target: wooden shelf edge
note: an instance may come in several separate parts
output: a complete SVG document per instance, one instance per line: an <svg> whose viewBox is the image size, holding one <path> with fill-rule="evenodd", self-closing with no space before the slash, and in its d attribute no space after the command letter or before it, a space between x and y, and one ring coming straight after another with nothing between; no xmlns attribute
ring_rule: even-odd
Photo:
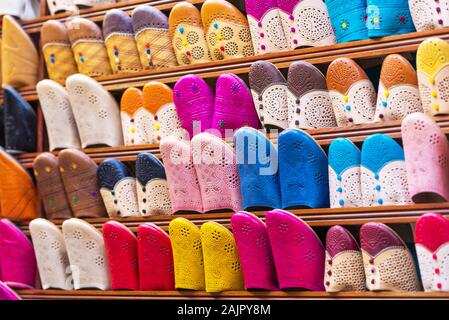
<svg viewBox="0 0 449 320"><path fill-rule="evenodd" d="M210 78L215 78L224 73L244 74L249 72L249 69L252 63L259 60L269 61L279 68L288 68L291 63L301 60L316 64L330 63L337 58L342 57L346 57L356 59L375 58L394 53L412 52L416 51L420 43L429 37L436 36L449 41L449 28L441 29L423 32L417 32L395 36L391 36L373 40L363 40L329 46L320 47L304 48L291 51L274 53L238 59L234 59L184 66L179 66L171 68L145 71L131 74L121 75L113 75L104 77L94 78L100 83L109 91L120 91L132 86L141 87L151 81L158 81L171 84L176 82L182 77L189 74L195 74L205 79ZM28 89L20 91L28 101L35 101L38 99L37 94L34 88L30 90Z"/></svg>
<svg viewBox="0 0 449 320"><path fill-rule="evenodd" d="M329 128L312 130L306 130L321 146L328 146L334 139L342 137L347 138L354 142L361 142L367 137L373 134L381 133L386 134L395 139L401 139L401 121L392 121L390 122L382 122L358 125L350 127ZM114 157L122 161L135 161L138 155L143 152L148 152L160 157L160 152L158 143L151 145L129 146L115 147L93 148L82 149L82 151L89 155L96 163L100 163L107 158ZM40 153L23 153L16 156L20 163L26 168L32 168L34 160ZM445 133L449 134L449 116L443 116L439 117L434 117L434 119ZM277 138L271 138L272 142L276 144ZM225 140L232 143L232 137ZM53 152L53 154L58 155L58 152Z"/></svg>
<svg viewBox="0 0 449 320"><path fill-rule="evenodd" d="M231 291L214 294L201 291L106 291L84 290L71 291L53 290L19 290L18 293L23 299L37 300L64 299L93 299L98 300L121 299L200 299L204 300L249 299L279 300L290 299L340 299L425 299L449 299L449 293L427 292L345 292L337 293L315 292L296 291L286 292L279 291L261 292L239 291Z"/></svg>
<svg viewBox="0 0 449 320"><path fill-rule="evenodd" d="M330 208L316 209L298 209L286 210L295 214L304 221L313 227L324 227L336 225L360 225L369 222L377 222L390 224L403 223L414 223L423 214L429 212L435 212L443 215L449 217L449 203L434 203L430 204L418 204L402 206L391 206L356 208L342 208L334 209ZM224 212L222 213L184 213L172 215L160 216L134 217L123 218L119 217L113 218L83 218L88 222L98 229L101 229L104 223L113 220L120 222L127 226L131 230L136 232L139 225L143 223L152 223L160 227L165 230L168 230L169 223L174 219L180 217L188 219L198 226L209 221L214 221L230 228L230 219L234 212ZM28 221L18 223L19 228L28 236L29 232ZM263 219L268 210L263 211L250 211L257 216ZM51 221L60 227L64 220L56 219Z"/></svg>

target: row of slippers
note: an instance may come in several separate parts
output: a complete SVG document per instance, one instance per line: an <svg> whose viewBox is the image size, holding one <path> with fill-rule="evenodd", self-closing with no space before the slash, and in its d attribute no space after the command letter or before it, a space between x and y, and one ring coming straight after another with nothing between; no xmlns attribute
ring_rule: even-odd
<svg viewBox="0 0 449 320"><path fill-rule="evenodd" d="M406 117L402 124L404 152L399 144L386 135L378 134L368 137L363 144L361 151L347 139L339 138L330 143L329 158L316 141L305 132L298 129L288 129L279 135L276 149L263 133L251 128L242 128L236 132L233 149L228 143L214 135L207 133L197 134L191 142L172 137L162 139L160 148L164 165L155 157L149 154L140 154L136 166L137 182L126 166L116 159L105 160L99 167L85 154L75 149L67 149L60 152L59 159L48 153L43 153L36 158L34 165L38 188L48 217L89 217L108 216L135 216L155 214L169 214L181 211L208 212L218 210L231 209L235 212L259 207L272 208L290 208L295 207L326 208L379 206L442 202L449 200L449 173L447 169L449 154L449 143L439 126L423 113L415 113ZM9 181L0 181L1 215L14 220L30 219L37 216L37 201L32 182L27 172L11 157L1 150L1 170L8 173Z"/></svg>
<svg viewBox="0 0 449 320"><path fill-rule="evenodd" d="M419 291L421 287L413 256L400 236L387 226L380 223L367 223L360 227L360 247L349 231L340 226L331 227L327 233L325 247L312 228L297 216L289 212L276 209L265 214L266 224L253 214L242 211L231 216L232 232L216 222L206 222L199 228L187 219L177 218L171 221L169 227L169 236L160 228L150 223L141 224L137 229L137 236L123 224L112 220L104 224L101 232L85 221L73 218L62 223L62 231L47 219L35 219L30 224L31 242L19 229L6 219L0 220L1 246L1 280L10 286L18 289L35 287L38 267L42 287L65 290L94 288L102 290L205 290L209 292L219 292L231 290L277 290L296 289L333 292L350 291ZM423 287L425 291L444 292L449 290L448 274L449 270L447 247L449 243L449 220L435 213L426 213L417 220L415 231L415 245Z"/></svg>

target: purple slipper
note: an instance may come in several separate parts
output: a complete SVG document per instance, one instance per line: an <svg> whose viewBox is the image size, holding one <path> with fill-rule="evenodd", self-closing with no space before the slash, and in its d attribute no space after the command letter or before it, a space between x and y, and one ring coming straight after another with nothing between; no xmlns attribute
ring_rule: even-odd
<svg viewBox="0 0 449 320"><path fill-rule="evenodd" d="M21 300L20 296L19 296L9 287L4 283L2 282L0 282L0 301L4 301L11 300L9 301L16 300Z"/></svg>
<svg viewBox="0 0 449 320"><path fill-rule="evenodd" d="M178 115L182 123L182 127L188 131L191 139L196 134L203 132L210 128L214 104L214 94L210 88L204 80L194 75L187 75L178 80L174 87L174 101Z"/></svg>
<svg viewBox="0 0 449 320"><path fill-rule="evenodd" d="M220 132L221 137L225 137L225 131L229 129L234 130L228 134L232 138L234 131L242 127L247 126L259 129L260 125L258 117L250 91L244 82L237 76L233 74L223 74L217 79L216 88L215 107L213 115L211 127Z"/></svg>

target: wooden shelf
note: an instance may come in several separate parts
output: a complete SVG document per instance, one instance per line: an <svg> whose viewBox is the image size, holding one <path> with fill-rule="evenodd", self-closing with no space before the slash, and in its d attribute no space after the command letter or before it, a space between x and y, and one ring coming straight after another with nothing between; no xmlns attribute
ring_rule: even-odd
<svg viewBox="0 0 449 320"><path fill-rule="evenodd" d="M260 292L238 291L231 291L215 294L199 291L107 291L85 290L72 291L52 290L19 290L18 293L23 299L30 300L57 300L70 299L81 300L87 299L100 300L123 299L141 300L182 299L209 300L252 300L256 299L273 300L324 299L322 300L367 299L373 300L382 299L442 299L446 300L449 299L449 293L425 292L345 292L332 294L324 292L317 292L295 291L290 292L274 291Z"/></svg>
<svg viewBox="0 0 449 320"><path fill-rule="evenodd" d="M327 146L335 139L340 137L344 137L356 142L362 142L367 136L378 133L383 133L388 135L395 139L401 139L401 121L393 121L391 122L386 122L358 125L352 127L319 129L313 130L308 130L308 133L317 140L320 145ZM122 161L135 161L138 154L144 152L148 152L160 157L160 152L158 143L153 145L149 145L118 147L90 148L81 150L92 158L97 163L101 163L105 158L114 157ZM26 168L32 168L34 160L40 153L24 153L16 156L22 165ZM449 134L449 116L443 116L434 118L445 133ZM276 139L272 139L273 143L277 143ZM59 152L53 152L56 156ZM229 142L233 141L230 138Z"/></svg>
<svg viewBox="0 0 449 320"><path fill-rule="evenodd" d="M287 210L297 215L312 227L324 227L336 225L360 225L369 222L377 222L389 224L408 223L414 223L423 214L429 212L435 212L449 217L449 203L434 203L430 204L419 204L403 206L392 206L357 208L343 208L333 209L329 208L319 209L301 209ZM181 214L162 216L132 217L124 218L119 217L112 219L122 223L135 232L140 224L145 223L153 223L167 231L170 221L178 217L182 217L188 219L199 226L204 223L210 221L214 221L230 228L230 219L234 212L223 212L221 213L208 213L204 214L198 213ZM88 222L98 229L102 228L103 224L111 220L110 218L86 218L82 220ZM28 222L17 223L20 228L25 234L29 235L29 229ZM266 211L259 211L257 212L251 211L257 216L263 219L265 215ZM57 226L61 226L64 220L52 220Z"/></svg>

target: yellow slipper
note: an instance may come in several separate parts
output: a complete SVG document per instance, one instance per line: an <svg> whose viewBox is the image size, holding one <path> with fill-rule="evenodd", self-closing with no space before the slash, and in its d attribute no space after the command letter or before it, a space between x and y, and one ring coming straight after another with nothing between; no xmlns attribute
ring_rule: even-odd
<svg viewBox="0 0 449 320"><path fill-rule="evenodd" d="M104 42L101 30L94 22L83 18L75 18L67 23L68 33L77 66L80 73L93 77L98 76L103 76L112 74L107 51Z"/></svg>
<svg viewBox="0 0 449 320"><path fill-rule="evenodd" d="M188 220L183 218L176 218L170 222L169 229L169 233L172 245L175 274L175 285L176 289L201 290L205 289L203 254L202 250L200 229L198 227Z"/></svg>
<svg viewBox="0 0 449 320"><path fill-rule="evenodd" d="M13 17L7 15L3 17L2 32L2 48L1 52L2 70L2 85L9 85L17 89L27 86L32 86L36 85L38 76L38 69L39 63L37 51L32 41L26 32L21 27Z"/></svg>
<svg viewBox="0 0 449 320"><path fill-rule="evenodd" d="M219 60L235 58L240 58L254 56L254 52L250 30L246 17L234 6L230 3L224 0L207 0L203 5L201 11L201 16L210 52L213 60Z"/></svg>
<svg viewBox="0 0 449 320"><path fill-rule="evenodd" d="M154 122L153 139L157 144L163 139L169 136L174 136L180 139L188 140L188 135L187 130L183 129L173 101L173 90L165 84L158 82L150 82L143 87L143 100L144 106L153 116Z"/></svg>
<svg viewBox="0 0 449 320"><path fill-rule="evenodd" d="M422 101L424 112L430 115L436 115L449 114L449 98L448 91L449 85L448 81L449 71L449 44L444 40L437 38L430 38L421 43L417 51L417 72L420 91L420 96Z"/></svg>
<svg viewBox="0 0 449 320"><path fill-rule="evenodd" d="M66 26L61 22L54 20L50 20L45 22L41 30L42 49L48 73L50 79L64 85L67 77L78 72L78 70L70 43Z"/></svg>
<svg viewBox="0 0 449 320"><path fill-rule="evenodd" d="M206 288L206 292L215 292L244 290L243 274L241 269L240 260L237 252L235 240L233 235L226 227L214 222L206 222L201 227L201 237L204 260L204 268Z"/></svg>
<svg viewBox="0 0 449 320"><path fill-rule="evenodd" d="M203 63L211 61L210 55L204 32L199 10L191 4L187 2L181 2L174 6L170 13L169 20L169 27L170 35L175 52L179 65L186 65L198 63Z"/></svg>

